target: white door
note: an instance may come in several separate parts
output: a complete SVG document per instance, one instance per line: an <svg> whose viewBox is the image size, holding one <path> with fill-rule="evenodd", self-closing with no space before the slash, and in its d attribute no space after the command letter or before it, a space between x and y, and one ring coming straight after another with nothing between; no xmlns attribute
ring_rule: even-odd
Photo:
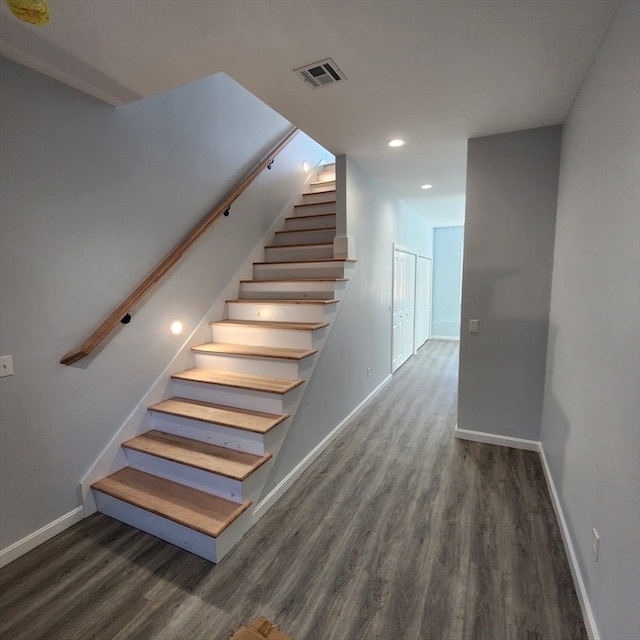
<svg viewBox="0 0 640 640"><path fill-rule="evenodd" d="M421 256L417 256L416 279L416 307L415 330L415 350L419 349L431 336L431 300L432 266L431 259Z"/></svg>
<svg viewBox="0 0 640 640"><path fill-rule="evenodd" d="M394 248L393 294L392 345L392 371L394 371L404 363L414 352L415 304L415 285L416 255L399 249Z"/></svg>

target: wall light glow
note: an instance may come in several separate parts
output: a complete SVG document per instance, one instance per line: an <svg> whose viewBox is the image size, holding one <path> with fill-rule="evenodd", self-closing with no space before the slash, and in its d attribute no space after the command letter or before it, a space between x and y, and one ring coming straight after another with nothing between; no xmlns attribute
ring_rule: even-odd
<svg viewBox="0 0 640 640"><path fill-rule="evenodd" d="M183 326L182 322L178 321L174 321L170 326L170 330L173 335L177 335L181 334L183 330Z"/></svg>
<svg viewBox="0 0 640 640"><path fill-rule="evenodd" d="M388 146L391 147L400 147L404 145L405 141L401 139L393 139L388 142Z"/></svg>
<svg viewBox="0 0 640 640"><path fill-rule="evenodd" d="M306 161L302 163L302 167L304 172L307 173L309 172L310 168L309 164Z"/></svg>
<svg viewBox="0 0 640 640"><path fill-rule="evenodd" d="M421 189L426 190L431 189L433 185L429 184L423 184L421 187Z"/></svg>

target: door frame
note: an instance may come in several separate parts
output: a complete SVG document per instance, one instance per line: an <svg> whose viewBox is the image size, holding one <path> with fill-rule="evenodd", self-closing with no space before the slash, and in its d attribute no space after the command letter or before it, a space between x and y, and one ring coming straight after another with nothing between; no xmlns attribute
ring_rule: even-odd
<svg viewBox="0 0 640 640"><path fill-rule="evenodd" d="M391 316L391 343L390 364L392 374L404 364L415 352L415 329L416 307L416 280L417 262L418 254L395 243L392 243L392 285ZM396 308L396 252L404 253L414 257L413 280L413 289L412 296L413 300L411 342L412 344L411 354L401 362L402 363L394 368L394 355L395 351L394 332L394 316Z"/></svg>

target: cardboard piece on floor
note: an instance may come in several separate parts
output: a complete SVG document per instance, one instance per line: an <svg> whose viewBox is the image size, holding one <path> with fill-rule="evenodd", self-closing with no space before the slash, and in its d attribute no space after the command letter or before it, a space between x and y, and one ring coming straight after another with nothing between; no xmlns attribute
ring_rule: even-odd
<svg viewBox="0 0 640 640"><path fill-rule="evenodd" d="M230 640L293 640L293 638L279 630L276 626L264 617L259 617L252 622L248 627L242 627L236 631Z"/></svg>

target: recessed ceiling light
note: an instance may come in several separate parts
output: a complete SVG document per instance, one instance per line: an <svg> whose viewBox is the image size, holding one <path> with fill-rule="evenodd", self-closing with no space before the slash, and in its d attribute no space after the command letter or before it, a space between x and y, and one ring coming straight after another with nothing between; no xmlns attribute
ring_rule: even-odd
<svg viewBox="0 0 640 640"><path fill-rule="evenodd" d="M400 147L404 145L405 141L401 139L393 139L388 142L388 146L393 147Z"/></svg>
<svg viewBox="0 0 640 640"><path fill-rule="evenodd" d="M423 184L420 189L427 190L431 189L433 185L429 184Z"/></svg>
<svg viewBox="0 0 640 640"><path fill-rule="evenodd" d="M305 173L309 172L310 168L309 164L306 161L302 163L302 168Z"/></svg>
<svg viewBox="0 0 640 640"><path fill-rule="evenodd" d="M170 326L170 330L172 334L177 335L181 334L183 330L183 326L182 322L178 321L174 321Z"/></svg>

